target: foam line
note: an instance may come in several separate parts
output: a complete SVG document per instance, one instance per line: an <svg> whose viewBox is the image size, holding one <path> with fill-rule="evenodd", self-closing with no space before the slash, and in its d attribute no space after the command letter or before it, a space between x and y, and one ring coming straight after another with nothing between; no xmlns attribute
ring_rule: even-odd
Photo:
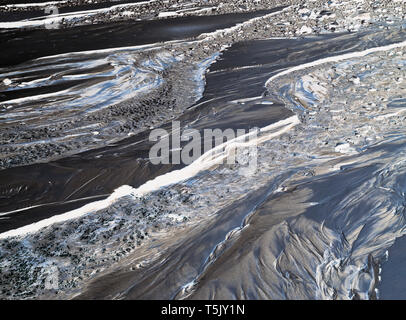
<svg viewBox="0 0 406 320"><path fill-rule="evenodd" d="M49 2L34 3L16 4L9 4L0 6L0 8L4 9L11 8L23 8L42 7L55 6L57 5L66 4L69 2L67 1L51 1Z"/></svg>
<svg viewBox="0 0 406 320"><path fill-rule="evenodd" d="M5 232L0 234L0 239L4 239L10 237L22 236L28 234L36 232L43 228L50 226L54 224L81 217L87 213L97 211L106 208L113 203L118 199L124 196L131 194L134 189L129 186L121 186L112 193L107 199L94 202L88 204L78 209L59 215L54 216L26 226Z"/></svg>
<svg viewBox="0 0 406 320"><path fill-rule="evenodd" d="M99 211L108 207L120 198L130 195L142 195L159 189L159 188L180 182L190 178L202 171L206 170L217 164L219 164L227 157L229 152L234 148L242 145L241 141L253 133L249 133L246 135L240 136L214 148L204 154L190 165L184 168L170 172L147 182L136 189L129 186L122 186L115 190L107 199L94 202L72 211L59 215L19 228L5 232L0 234L0 239L11 237L20 236L36 232L43 228L54 224L81 217L91 212ZM283 128L278 131L248 142L252 144L257 144L273 138L286 132L296 125L300 122L297 116L292 117L282 120L261 129L261 133L276 129L283 126ZM206 41L220 33L228 33L238 29L241 25L265 18L272 17L290 8L287 7L283 9L258 18L251 19L235 26L220 31L216 31L209 33L203 33L196 42L201 42ZM218 155L214 154L221 149L225 150Z"/></svg>
<svg viewBox="0 0 406 320"><path fill-rule="evenodd" d="M102 13L107 13L114 10L119 9L125 9L129 7L135 7L147 4L157 0L152 0L143 2L124 4L116 5L106 8L90 10L72 12L54 15L49 15L49 18L42 19L47 16L25 20L13 22L0 22L0 28L7 29L11 28L32 27L44 26L46 24L58 23L67 18L73 19L88 16L93 16Z"/></svg>
<svg viewBox="0 0 406 320"><path fill-rule="evenodd" d="M336 62L349 59L363 57L369 54L378 52L382 52L398 48L406 47L406 41L401 42L389 45L371 48L363 51L358 51L326 58L321 59L308 63L296 66L285 70L273 76L266 81L265 86L267 87L271 82L280 77L291 73L327 63Z"/></svg>
<svg viewBox="0 0 406 320"><path fill-rule="evenodd" d="M191 164L181 169L169 172L145 183L136 189L127 185L122 186L115 190L107 199L93 202L75 210L46 219L40 221L29 225L5 232L0 234L0 239L25 235L36 232L43 228L48 227L54 224L74 219L79 218L89 213L105 209L124 196L141 196L159 189L163 187L189 179L201 172L221 163L237 147L255 145L271 139L280 135L288 131L295 126L300 123L299 118L295 115L260 129L259 132L272 132L247 142L240 142L258 132L251 132L226 142L212 149L205 153ZM278 129L277 131L272 131Z"/></svg>

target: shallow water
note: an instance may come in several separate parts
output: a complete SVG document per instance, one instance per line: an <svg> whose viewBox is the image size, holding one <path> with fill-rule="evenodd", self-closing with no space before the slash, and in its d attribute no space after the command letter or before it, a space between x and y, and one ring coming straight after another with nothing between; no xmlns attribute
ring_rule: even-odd
<svg viewBox="0 0 406 320"><path fill-rule="evenodd" d="M286 156L298 157L297 164L290 161L283 173L272 172L273 168L280 171L281 165L268 163L269 169L261 168L262 176L258 181L269 175L264 187L257 189L222 209L210 223L196 228L179 237L178 242L160 256L160 263L148 263L140 270L132 271L122 268L106 276L95 280L80 298L95 298L160 299L164 298L215 299L368 299L402 297L402 282L398 283L396 291L391 295L384 282L385 276L389 285L401 276L395 276L403 262L398 247L405 229L404 208L404 163L405 141L401 122L387 124L387 133L382 133L381 139L362 142L357 152L345 151L340 155L328 153L317 146L317 135L309 131L314 140L311 144L306 135L307 116L303 115L304 127L300 139L290 138L291 142L296 144ZM310 95L306 103L301 106L296 102L290 106L299 111L318 104L317 98ZM299 97L304 83L299 80L302 86L294 93L285 88L280 93L290 101L295 101L287 95L293 94ZM260 153L261 157L269 156L277 143L271 141ZM385 252L393 243L394 262L384 262ZM306 148L302 148L303 155L297 154L303 141L316 148L311 157ZM323 113L333 111L326 109L312 126L323 125ZM365 123L352 122L351 130L359 130ZM392 113L390 101L387 110L381 110L381 116ZM227 186L224 172L220 171L224 182L223 187ZM390 269L386 273L381 271L386 266ZM258 48L257 43L253 42L251 47ZM235 54L232 47L229 55ZM227 52L222 58L227 61ZM112 284L117 278L119 283Z"/></svg>
<svg viewBox="0 0 406 320"><path fill-rule="evenodd" d="M136 187L153 178L172 169L173 165L164 165L158 168L145 161L152 143L148 142L149 130L104 148L65 158L54 162L20 167L0 171L1 181L5 181L2 187L5 197L1 204L2 220L0 224L0 230L5 231L78 207L84 204L104 197L120 186L126 184ZM205 76L206 80L204 95L196 105L179 117L183 127L188 126L201 130L208 128L221 128L247 129L255 127L263 127L293 114L276 101L271 104L263 104L267 97L261 98L266 92L264 84L270 76L280 70L329 55L333 55L367 45L359 41L360 35L341 35L341 36L291 40L272 39L238 44L227 50ZM40 117L45 125L54 116L44 117L42 112ZM113 79L120 87L120 80L124 81L126 72L122 77ZM104 93L95 96L104 104ZM87 126L81 131L93 137ZM102 82L104 86L115 85L109 80ZM119 99L124 99L122 90L117 90ZM61 103L61 107L71 113L72 109ZM94 105L94 99L85 97L90 105ZM93 131L101 132L95 121ZM75 73L80 71L80 65L86 65L86 60L75 69ZM256 98L246 102L237 100L245 98ZM170 122L162 127L170 130ZM29 207L26 211L13 211ZM24 117L27 113L22 110L20 114ZM59 111L56 120L62 119ZM106 59L103 55L98 62ZM79 94L87 92L79 89ZM180 164L173 168L181 168Z"/></svg>
<svg viewBox="0 0 406 320"><path fill-rule="evenodd" d="M5 107L2 126L5 130L13 123L21 125L21 119L35 132L51 121L56 124L102 111L115 103L125 105L145 88L147 94L176 79L167 76L179 73L184 77L174 93L193 93L183 100L176 116L183 128L230 128L235 129L270 128L262 132L262 143L258 148L258 166L254 172L245 173L241 164L208 166L204 158L191 176L185 165L152 165L148 160L150 128L143 128L125 139L110 128L116 124L108 117L91 119L94 130L89 134L89 126L75 127L75 135L56 137L75 142L80 130L91 139L100 140L104 147L94 145L87 151L49 162L9 168L0 171L1 209L0 232L24 226L88 204L75 219L47 225L41 232L16 232L21 238L11 238L1 246L2 267L9 266L11 258L32 263L27 268L54 263L59 267L69 298L174 299L371 299L391 297L385 282L396 281L395 273L403 263L399 247L405 234L404 203L405 154L403 88L404 45L387 47L404 42L404 31L397 29L297 39L273 39L242 42L199 61L184 61L181 53L156 46L147 49L138 47L47 58L4 69L4 75L23 86L3 90L1 98ZM95 200L104 199L121 185L130 185L121 196L109 198L94 209ZM78 290L71 286L71 280L84 275L93 279ZM163 118L156 125L170 130L170 118ZM137 238L146 241L136 249L131 238L136 230ZM68 89L66 97L54 89L61 90L64 84ZM174 46L189 46L189 42L177 41ZM33 105L42 104L43 111L39 114ZM85 254L76 254L76 247L85 248ZM384 263L387 251L395 258ZM74 264L67 256L66 250L76 258ZM361 53L370 48L383 48L375 51ZM395 294L402 297L402 285ZM35 94L47 94L45 99Z"/></svg>

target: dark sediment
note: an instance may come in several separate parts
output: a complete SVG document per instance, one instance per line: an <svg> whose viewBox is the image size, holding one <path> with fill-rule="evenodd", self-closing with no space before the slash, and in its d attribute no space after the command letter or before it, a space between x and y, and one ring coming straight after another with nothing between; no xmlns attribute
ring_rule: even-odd
<svg viewBox="0 0 406 320"><path fill-rule="evenodd" d="M16 30L0 30L0 40L3 48L0 54L0 67L5 67L21 63L28 60L46 56L72 52L141 45L173 40L185 39L195 37L200 34L230 27L238 23L276 11L281 9L277 9L265 10L251 13L229 14L215 16L185 17L159 21L136 21L126 22L106 23L102 25L94 25L82 26L66 29L53 29L32 31Z"/></svg>
<svg viewBox="0 0 406 320"><path fill-rule="evenodd" d="M0 230L5 231L80 207L84 204L106 196L119 186L127 184L136 187L153 178L183 165L154 166L148 160L148 152L153 143L148 141L149 129L112 145L89 151L48 163L17 167L0 171L0 178L4 199L0 208L0 213L38 205L39 207L5 215L6 219L0 222ZM341 49L351 48L358 42L361 35L344 35L310 39L282 40L266 40L240 43L227 50L217 62L210 67L210 71L206 76L206 87L203 98L196 103L197 107L189 110L177 118L183 126L193 121L192 128L200 129L209 128L224 128L247 129L254 127L263 127L292 114L275 101L275 105L258 105L256 101L239 104L229 102L239 99L262 96L265 92L264 84L269 77L280 69L303 63L332 54L336 54ZM161 126L170 131L171 121ZM252 68L242 68L250 65Z"/></svg>

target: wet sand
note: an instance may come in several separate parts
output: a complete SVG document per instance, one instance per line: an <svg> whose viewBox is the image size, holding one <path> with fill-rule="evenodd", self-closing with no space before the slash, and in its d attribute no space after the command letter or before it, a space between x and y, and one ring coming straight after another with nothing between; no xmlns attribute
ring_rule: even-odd
<svg viewBox="0 0 406 320"><path fill-rule="evenodd" d="M29 30L0 30L0 38L4 48L0 54L0 67L5 67L15 65L31 59L64 53L141 45L173 40L185 39L195 37L200 34L230 27L247 20L280 10L279 8L256 12L237 14L229 14L214 16L190 17L183 17L169 20L147 21L118 22L99 25L82 26L66 29Z"/></svg>
<svg viewBox="0 0 406 320"><path fill-rule="evenodd" d="M307 178L295 178L283 192L275 192L276 187L283 181L291 179L296 174L294 170L271 180L266 187L256 191L217 213L214 221L187 230L168 242L159 244L168 249L160 257L162 263L146 265L140 270L128 270L128 264L133 265L137 259L131 260L121 268L91 282L79 299L180 299L281 299L326 298L330 295L347 294L344 287L338 294L323 290L323 283L317 283L319 287L312 282L319 276L313 272L323 267L323 246L330 241L337 255L342 255L342 261L346 261L347 253L350 249L335 249L348 246L346 238L350 228L356 229L359 223L364 223L361 211L355 202L347 218L340 216L343 206L342 201L356 192L352 187L367 184L377 176L382 169L378 163L365 163L361 162L358 167L343 168L339 173L329 173ZM379 262L366 259L365 274L357 275L357 287L354 287L353 299L364 298L362 290L369 291L372 298L376 297L373 289L367 288L370 284L368 277L377 278ZM266 44L253 42L246 44L241 44L229 50L220 62L212 66L211 70L216 74L216 70L226 70L229 62L228 57L238 58L238 52L248 57L256 56L248 51L251 45L257 49ZM371 148L367 154L381 153L390 154L395 150L404 148L404 142L397 144ZM323 228L335 230L340 229L341 233L331 235ZM375 227L372 223L368 227L372 233ZM342 219L349 219L353 222L346 224ZM271 268L276 258L276 270ZM340 38L331 40L334 45ZM333 285L339 288L341 284L337 282ZM312 253L312 259L304 256ZM309 296L309 292L315 292L315 296ZM297 273L295 266L304 274ZM308 266L308 261L312 261L314 265ZM272 47L278 47L275 40ZM307 265L302 270L299 265ZM318 233L318 229L321 224L322 230ZM290 243L291 238L298 240ZM328 163L324 167L333 166ZM343 159L344 164L349 159Z"/></svg>
<svg viewBox="0 0 406 320"><path fill-rule="evenodd" d="M130 185L136 188L149 180L168 171L181 168L185 165L163 165L159 167L153 165L147 160L149 150L153 143L148 141L150 130L141 133L106 147L82 153L53 162L12 168L0 171L0 181L5 181L0 187L6 197L0 206L3 219L0 223L0 232L12 229L78 208L87 203L104 198L121 185ZM271 105L251 103L236 104L231 102L242 98L259 97L266 93L264 84L269 77L279 70L332 54L337 54L339 49L346 50L343 43L351 49L362 35L344 35L307 39L285 40L276 39L241 43L234 46L225 52L219 61L210 67L210 71L206 75L206 86L203 98L177 119L183 126L193 121L192 127L201 130L208 128L236 128L248 130L255 127L263 127L293 114L276 101ZM171 121L161 127L170 131ZM23 208L29 208L22 211L12 212ZM7 190L16 189L15 193Z"/></svg>
<svg viewBox="0 0 406 320"><path fill-rule="evenodd" d="M69 209L80 207L84 204L104 197L121 185L126 184L136 187L155 177L171 170L180 168L185 165L164 165L160 167L152 165L148 160L148 153L153 143L148 141L150 130L141 133L118 142L114 145L82 153L53 162L13 168L0 171L0 181L4 181L4 194L11 188L23 188L15 194L9 195L8 199L2 202L0 210L4 212L40 205L39 207L1 216L5 219L0 222L0 230L5 231L57 214L65 212ZM205 91L204 97L197 103L198 107L192 108L177 119L183 127L192 121L197 121L190 127L200 130L211 128L235 128L248 130L254 127L262 127L293 115L277 102L273 105L255 105L255 102L241 105L230 102L241 98L241 92L236 91L230 84L218 79L220 72L210 73L206 74L208 87ZM263 83L250 80L253 71L238 70L233 72L234 76L247 79L247 94L254 97L261 96L264 90ZM171 131L171 122L161 127ZM267 77L269 70L263 68L263 77ZM270 41L269 48L273 48L274 41ZM221 97L215 101L211 100L213 96ZM216 119L212 118L215 107ZM76 202L68 203L68 201L80 200ZM55 203L50 206L45 203ZM275 70L275 66L269 68ZM91 197L85 200L80 199ZM224 93L228 93L225 98Z"/></svg>
<svg viewBox="0 0 406 320"><path fill-rule="evenodd" d="M186 54L188 45L195 58L167 70L159 69L167 63L158 48L156 57L147 52L147 64L159 62L156 74L177 75L163 79L175 88L172 95L185 91L196 97L204 85L201 100L185 99L176 117L186 127L202 130L206 128L265 128L270 124L280 125L263 132L256 170L247 174L240 170L243 164L202 166L189 177L185 166L152 166L147 159L151 143L147 141L149 129L98 148L49 162L10 168L0 171L2 212L38 206L0 216L1 232L37 221L91 203L75 218L29 231L22 230L0 241L0 262L4 275L0 277L1 293L9 298L17 297L111 299L370 299L390 297L386 284L380 283L380 277L399 282L396 273L403 265L404 189L406 143L404 137L403 92L404 30L396 25L387 29L294 39L271 39L237 42L225 51L225 46L237 40L238 28L192 42L182 42L183 49L167 46L171 52ZM37 267L45 264L57 266L60 278L58 291L50 291L42 285L50 269ZM213 27L205 17L197 33L178 32L165 34L167 40L197 35ZM44 40L33 31L23 31L20 35L33 35L33 57L45 54L37 52ZM113 63L125 61L124 68L135 65L133 52L118 53ZM183 86L182 75L195 72L201 77L193 86ZM314 30L326 24L334 15L320 11ZM58 31L53 30L56 53L69 52L67 44L58 43ZM9 92L2 98L30 96L31 91ZM92 37L104 27L99 25L75 30L88 30ZM290 20L297 12L304 17L312 16L305 8L300 14L296 9L288 9ZM108 204L93 202L108 196L117 187L129 183L110 196ZM163 174L177 169L179 176L168 182ZM262 23L260 19L249 25L248 30L254 34ZM134 108L132 104L123 101L117 112ZM383 274L385 252L389 249L388 270ZM133 45L129 32L124 30L124 43ZM154 188L153 178L160 176L161 188ZM166 118L159 126L170 129L170 121ZM202 59L217 60L214 64L200 64ZM296 27L289 22L282 35ZM97 48L102 48L103 37L98 35ZM394 292L400 297L403 293L400 285ZM357 31L363 23L358 24L347 28ZM23 62L19 56L8 63ZM77 48L85 47L86 43L78 41ZM146 103L152 108L157 99ZM17 41L15 51L23 49ZM324 58L342 55L337 60ZM260 34L266 34L267 22ZM362 51L369 48L379 48L374 51ZM306 27L298 32L307 34ZM325 6L337 4L333 0Z"/></svg>
<svg viewBox="0 0 406 320"><path fill-rule="evenodd" d="M69 7L60 6L57 11L61 14L67 13L71 13L89 10L108 8L114 5L142 2L145 0L135 0L127 1L116 1L112 3L107 1L107 2L96 3L90 4L85 4ZM42 17L46 16L44 10L30 10L28 11L22 11L0 12L0 22L4 22L19 21L25 19L29 19ZM25 4L28 2L23 0L18 0L16 1L11 1L10 5L11 4ZM36 0L35 3L42 3L50 2L49 0Z"/></svg>
<svg viewBox="0 0 406 320"><path fill-rule="evenodd" d="M404 277L404 273L406 269L406 257L405 252L406 242L406 237L402 237L397 239L392 247L388 250L387 255L387 260L382 263L381 281L378 286L379 290L379 299L386 300L406 300L406 287Z"/></svg>

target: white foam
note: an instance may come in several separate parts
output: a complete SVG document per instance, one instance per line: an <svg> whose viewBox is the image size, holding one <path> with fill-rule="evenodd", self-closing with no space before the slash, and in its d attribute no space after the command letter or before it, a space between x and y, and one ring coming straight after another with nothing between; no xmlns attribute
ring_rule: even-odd
<svg viewBox="0 0 406 320"><path fill-rule="evenodd" d="M225 29L220 29L216 31L208 33L203 33L198 37L201 38L208 38L212 37L213 38L219 35L231 33L238 30L242 25L249 24L256 21L261 21L259 20L270 18L281 13L286 11L290 9L291 6L289 6L283 9L266 15L251 19L235 25L235 26ZM207 39L202 39L205 40Z"/></svg>
<svg viewBox="0 0 406 320"><path fill-rule="evenodd" d="M7 86L10 86L8 85L12 84L12 80L11 80L7 78L3 80L3 84Z"/></svg>
<svg viewBox="0 0 406 320"><path fill-rule="evenodd" d="M58 58L71 57L76 54L83 55L92 55L98 53L108 53L118 51L134 50L138 50L143 49L143 50L152 49L163 46L169 44L182 43L189 44L197 42L201 42L207 40L206 37L211 38L209 37L215 36L223 32L226 33L230 33L238 29L242 25L256 21L263 18L268 18L278 14L287 10L290 7L286 7L280 11L274 12L264 16L256 18L251 19L241 23L229 28L219 30L209 33L204 33L199 36L199 40L186 42L182 40L174 40L151 44L139 45L135 46L119 47L104 49L99 49L93 50L72 52L54 55L46 56L35 59L36 60L43 60L51 58ZM220 51L222 51L229 47L229 45L223 45ZM0 27L1 29L1 22Z"/></svg>
<svg viewBox="0 0 406 320"><path fill-rule="evenodd" d="M175 11L169 11L167 12L160 12L158 15L158 17L166 18L167 17L172 17L180 15Z"/></svg>
<svg viewBox="0 0 406 320"><path fill-rule="evenodd" d="M48 25L55 25L63 21L61 19L74 19L88 16L88 17L100 14L101 13L107 13L111 11L123 9L127 9L130 7L135 7L147 4L157 0L151 0L142 2L116 5L107 8L88 10L59 14L50 15L48 19L47 16L36 18L24 20L13 22L0 22L0 28L6 29L13 28L32 27L36 27ZM48 7L54 3L49 4L42 7Z"/></svg>
<svg viewBox="0 0 406 320"><path fill-rule="evenodd" d="M282 129L246 142L241 142L255 133L249 133L230 140L210 150L197 159L191 164L186 167L179 170L175 170L167 173L147 182L138 188L134 190L134 194L141 196L147 193L155 191L163 187L189 179L201 172L209 169L214 166L222 163L231 153L235 148L245 146L256 145L278 136L288 131L300 122L296 115L277 122L261 129L260 132L267 132L282 127Z"/></svg>
<svg viewBox="0 0 406 320"><path fill-rule="evenodd" d="M26 226L5 232L0 234L0 239L11 237L20 236L27 234L36 232L45 227L58 223L73 219L78 218L90 212L94 212L106 208L112 204L118 199L126 195L131 194L134 189L129 186L121 186L112 193L107 199L94 202L88 204L78 209L59 215L54 216Z"/></svg>
<svg viewBox="0 0 406 320"><path fill-rule="evenodd" d="M59 5L68 3L68 1L51 1L49 2L35 3L17 4L9 4L1 6L0 7L0 8L4 9L11 8L23 8L42 7L46 7Z"/></svg>
<svg viewBox="0 0 406 320"><path fill-rule="evenodd" d="M68 89L67 89L59 91L45 94L40 94L26 97L3 101L2 103L6 104L18 104L25 103L31 101L36 101L40 99L49 98L57 96L60 96L65 94L70 93L70 90Z"/></svg>
<svg viewBox="0 0 406 320"><path fill-rule="evenodd" d="M54 224L81 217L89 213L104 209L108 207L118 199L130 195L142 195L159 189L165 186L189 179L202 171L206 170L223 161L234 148L251 144L258 144L280 135L288 131L300 122L297 116L293 116L261 129L261 133L273 130L283 126L280 130L258 138L247 143L240 142L252 133L240 136L221 145L207 152L191 164L183 169L172 171L147 182L136 189L129 186L122 186L114 191L114 193L107 199L90 203L78 209L59 215L19 228L5 232L0 234L0 239L17 236L20 236L36 232L43 228ZM224 33L232 32L238 29L240 25L276 15L288 9L288 7L282 10L261 17L255 18L229 28L199 35L204 38L196 42L206 41L211 37L215 36L220 33ZM91 54L97 52L107 52L119 49L121 50L138 48L152 46L150 45L119 48L81 52L76 52L79 54ZM37 60L53 57L71 56L74 53L69 53L41 58ZM225 149L220 154L214 155L220 149Z"/></svg>
<svg viewBox="0 0 406 320"><path fill-rule="evenodd" d="M241 99L231 101L231 103L242 103L251 102L257 100L259 100L263 97L261 96L256 96L258 97L253 97L249 98Z"/></svg>
<svg viewBox="0 0 406 320"><path fill-rule="evenodd" d="M145 183L136 189L130 186L124 185L115 190L107 199L93 202L75 210L59 215L19 228L5 232L0 234L0 239L4 239L10 237L22 236L28 234L37 232L41 229L57 223L79 218L90 213L105 209L124 196L141 196L159 189L163 187L183 181L193 177L199 173L223 162L235 148L245 146L256 145L276 137L288 131L295 126L300 123L299 118L295 115L260 129L259 131L265 133L271 131L271 132L255 139L251 139L247 142L242 142L250 136L258 132L251 132L228 141L216 147L205 153L191 164L179 170L169 172Z"/></svg>
<svg viewBox="0 0 406 320"><path fill-rule="evenodd" d="M327 63L336 62L349 59L363 57L369 54L391 50L398 48L406 47L406 41L401 42L389 45L371 48L363 51L358 51L331 57L321 59L308 63L303 64L290 68L279 73L269 78L265 84L267 87L271 82L280 77L291 73Z"/></svg>
<svg viewBox="0 0 406 320"><path fill-rule="evenodd" d="M346 154L352 154L357 153L355 149L348 143L344 143L337 145L335 148L335 152Z"/></svg>

